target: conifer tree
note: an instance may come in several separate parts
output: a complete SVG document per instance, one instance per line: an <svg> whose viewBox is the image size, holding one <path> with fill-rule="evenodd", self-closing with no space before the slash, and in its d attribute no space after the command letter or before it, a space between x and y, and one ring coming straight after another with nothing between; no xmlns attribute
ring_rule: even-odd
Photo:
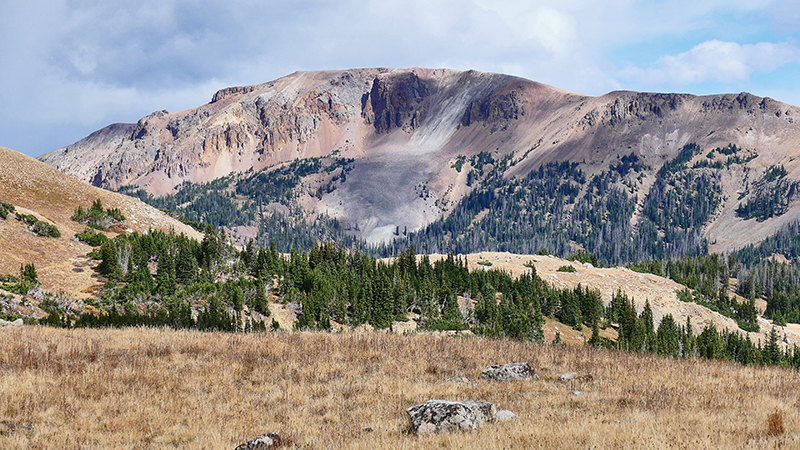
<svg viewBox="0 0 800 450"><path fill-rule="evenodd" d="M156 288L157 292L164 296L169 296L175 293L177 286L175 271L174 261L168 250L165 248L159 253L158 262L155 280Z"/></svg>
<svg viewBox="0 0 800 450"><path fill-rule="evenodd" d="M110 239L103 244L100 249L101 261L98 266L98 270L101 275L111 278L121 278L121 270L119 266L117 248L115 241Z"/></svg>
<svg viewBox="0 0 800 450"><path fill-rule="evenodd" d="M33 263L29 263L20 266L20 278L22 282L31 285L35 285L39 284L37 272Z"/></svg>

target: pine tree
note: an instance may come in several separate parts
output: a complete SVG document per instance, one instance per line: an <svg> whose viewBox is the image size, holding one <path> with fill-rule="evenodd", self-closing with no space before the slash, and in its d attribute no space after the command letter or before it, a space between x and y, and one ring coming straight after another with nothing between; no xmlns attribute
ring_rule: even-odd
<svg viewBox="0 0 800 450"><path fill-rule="evenodd" d="M114 240L107 240L100 248L101 261L97 268L100 274L109 278L115 279L119 279L122 275L118 260L117 246Z"/></svg>
<svg viewBox="0 0 800 450"><path fill-rule="evenodd" d="M237 312L242 312L244 305L244 296L242 291L238 284L234 282L228 282L228 296L229 300L233 307Z"/></svg>
<svg viewBox="0 0 800 450"><path fill-rule="evenodd" d="M22 282L31 285L35 285L39 284L37 272L33 263L29 263L20 266L20 278Z"/></svg>
<svg viewBox="0 0 800 450"><path fill-rule="evenodd" d="M592 330L592 335L588 342L587 341L588 344L593 346L597 346L601 345L602 341L599 335L600 330L599 325L597 321L593 323Z"/></svg>
<svg viewBox="0 0 800 450"><path fill-rule="evenodd" d="M773 327L770 332L766 343L763 350L763 355L765 364L780 365L783 361L783 354L779 342L779 336L775 328Z"/></svg>
<svg viewBox="0 0 800 450"><path fill-rule="evenodd" d="M198 275L198 264L196 259L189 246L188 241L180 240L178 246L178 251L176 260L175 273L176 281L186 286L193 284L196 280Z"/></svg>
<svg viewBox="0 0 800 450"><path fill-rule="evenodd" d="M157 292L164 296L169 296L175 293L177 286L175 274L174 260L167 249L163 249L159 255L156 275L155 280Z"/></svg>
<svg viewBox="0 0 800 450"><path fill-rule="evenodd" d="M256 297L254 302L253 307L256 311L268 317L271 313L268 303L268 299L266 293L266 287L264 281L260 279L256 279Z"/></svg>

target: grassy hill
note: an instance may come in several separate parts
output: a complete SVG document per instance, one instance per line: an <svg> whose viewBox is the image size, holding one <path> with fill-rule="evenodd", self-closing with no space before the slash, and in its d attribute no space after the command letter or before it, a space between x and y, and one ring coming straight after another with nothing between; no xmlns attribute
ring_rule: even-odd
<svg viewBox="0 0 800 450"><path fill-rule="evenodd" d="M748 367L715 361L678 359L584 347L543 345L516 341L420 334L275 332L239 334L151 329L64 330L42 327L0 328L0 384L0 447L7 449L54 448L231 448L261 434L275 431L287 442L286 448L396 449L471 448L495 449L510 448L794 448L800 440L800 373L775 367ZM429 399L484 400L517 414L515 421L488 424L477 431L419 438L409 432L405 409ZM481 370L490 364L527 361L539 375L539 380L498 384L478 379ZM589 377L561 383L560 374L572 372ZM448 379L466 376L476 385L458 384Z"/></svg>
<svg viewBox="0 0 800 450"><path fill-rule="evenodd" d="M70 238L86 229L85 224L70 220L78 206L86 209L96 200L100 199L105 208L118 208L127 219L114 231L104 232L110 238L122 232L144 232L153 229L183 233L196 239L202 239L202 235L192 228L137 200L83 183L36 160L12 150L0 147L0 201L13 205L18 213L33 216L42 222L56 227L60 233L60 238L42 237L28 231L29 225L14 218L14 213L4 220L0 219L0 274L18 274L21 265L35 263L43 289L56 293L60 291L76 298L86 298L99 287L99 283L91 277L93 261L85 255L93 248Z"/></svg>

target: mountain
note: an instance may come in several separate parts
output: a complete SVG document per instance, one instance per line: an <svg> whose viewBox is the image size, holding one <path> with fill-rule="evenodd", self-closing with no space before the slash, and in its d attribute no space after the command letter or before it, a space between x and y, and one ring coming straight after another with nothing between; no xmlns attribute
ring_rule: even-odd
<svg viewBox="0 0 800 450"><path fill-rule="evenodd" d="M473 71L413 68L299 72L265 84L220 89L208 104L176 113L158 111L133 124L113 124L74 144L41 156L40 160L85 182L111 189L124 189L173 207L189 217L228 226L240 233L272 232L285 226L323 227L328 235L341 234L381 245L400 239L427 252L493 250L531 253L539 244L561 254L580 247L599 254L606 262L730 250L761 241L798 217L800 110L794 106L745 93L704 96L616 91L597 97L576 94L517 77ZM274 218L292 216L291 226Z"/></svg>
<svg viewBox="0 0 800 450"><path fill-rule="evenodd" d="M87 298L93 289L100 285L91 269L95 262L86 255L92 250L90 246L73 238L74 234L84 232L86 225L70 220L78 206L87 209L98 199L107 208L117 208L126 217L124 221L105 234L111 238L121 232L146 232L150 229L183 233L196 239L202 239L202 235L192 228L147 205L136 199L95 187L66 175L41 162L15 151L0 147L0 202L13 205L15 212L0 220L0 275L9 274L18 275L22 265L33 263L37 271L43 289L55 293L62 292L74 298ZM53 226L58 230L60 237L44 237L30 231L31 225L18 219L20 215L32 216L42 223Z"/></svg>

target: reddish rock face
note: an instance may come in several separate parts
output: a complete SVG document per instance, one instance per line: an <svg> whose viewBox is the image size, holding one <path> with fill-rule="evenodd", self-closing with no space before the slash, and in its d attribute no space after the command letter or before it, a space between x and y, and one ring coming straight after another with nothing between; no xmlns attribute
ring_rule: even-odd
<svg viewBox="0 0 800 450"><path fill-rule="evenodd" d="M706 149L731 144L757 151L757 158L747 163L756 172L775 164L784 164L790 178L800 178L800 123L800 108L744 93L699 97L681 94L655 94L620 91L597 97L583 96L509 75L438 69L375 69L299 72L268 83L220 90L209 104L176 113L156 112L135 123L109 126L72 145L41 156L41 160L77 178L108 189L137 184L156 196L167 194L182 182L207 182L234 172L261 169L297 159L333 155L354 160L345 180L335 191L303 197L301 204L310 213L328 213L371 242L386 241L398 230L416 230L444 215L471 189L465 170L459 170L465 158L487 151L497 159L514 154L505 176L524 176L548 162L575 161L588 177L607 169L622 157L634 153L651 171L641 182L645 188L663 163L675 157L684 145L694 142ZM749 182L745 173L730 172L725 194L729 200L707 228L706 238L721 249L759 240L799 214L792 205L783 219L761 225L757 234L743 226L734 213L737 191Z"/></svg>

